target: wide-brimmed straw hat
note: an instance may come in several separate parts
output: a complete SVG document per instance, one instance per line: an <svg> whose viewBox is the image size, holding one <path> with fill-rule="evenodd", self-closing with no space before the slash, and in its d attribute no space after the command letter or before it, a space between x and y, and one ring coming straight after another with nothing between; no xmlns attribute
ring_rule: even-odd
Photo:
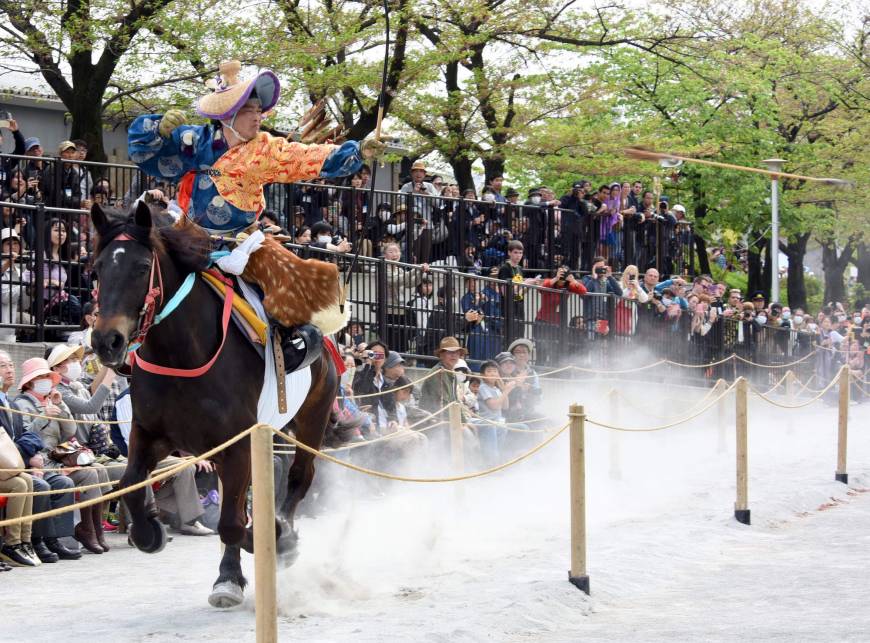
<svg viewBox="0 0 870 643"><path fill-rule="evenodd" d="M455 337L447 336L441 340L438 348L435 352L435 356L440 356L441 352L446 351L460 351L463 358L468 354L467 350L463 347L461 345Z"/></svg>
<svg viewBox="0 0 870 643"><path fill-rule="evenodd" d="M278 100L280 93L280 84L278 78L272 71L266 70L260 72L250 80L240 80L238 76L241 70L241 63L237 60L221 62L220 69L221 79L218 89L212 93L202 97L197 101L196 110L198 114L207 118L218 120L225 120L230 118L255 94L259 100L263 111L268 111L274 107Z"/></svg>
<svg viewBox="0 0 870 643"><path fill-rule="evenodd" d="M74 355L80 360L84 357L84 346L78 344L74 345L66 344L57 344L51 351L46 361L49 367L54 367L62 363Z"/></svg>
<svg viewBox="0 0 870 643"><path fill-rule="evenodd" d="M51 370L46 360L42 358L35 357L29 359L22 363L21 367L22 371L22 375L17 387L19 390L23 390L25 385L32 380L38 377L46 375L50 375L54 385L57 385L61 379L61 375Z"/></svg>

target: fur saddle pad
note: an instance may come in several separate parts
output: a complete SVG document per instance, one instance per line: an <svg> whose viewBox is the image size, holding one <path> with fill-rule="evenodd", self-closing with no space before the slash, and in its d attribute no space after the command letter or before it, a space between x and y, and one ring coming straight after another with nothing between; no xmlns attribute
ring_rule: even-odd
<svg viewBox="0 0 870 643"><path fill-rule="evenodd" d="M241 279L258 285L264 294L263 306L267 314L285 327L292 327L310 323L318 327L324 335L332 334L344 327L347 318L340 307L341 286L338 267L334 264L314 259L301 259L268 234L261 247L250 255Z"/></svg>

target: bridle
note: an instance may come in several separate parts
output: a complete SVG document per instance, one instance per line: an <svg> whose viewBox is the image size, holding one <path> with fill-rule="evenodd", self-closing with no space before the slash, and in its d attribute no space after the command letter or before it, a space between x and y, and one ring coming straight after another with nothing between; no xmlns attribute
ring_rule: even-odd
<svg viewBox="0 0 870 643"><path fill-rule="evenodd" d="M216 278L226 285L221 321L222 325L222 340L215 353L210 360L198 368L186 369L161 366L150 362L138 355L138 350L144 342L148 331L165 319L176 309L191 291L197 276L196 272L189 273L174 295L164 305L164 296L165 292L159 258L156 250L152 249L152 260L148 288L140 311L136 328L127 339L128 343L126 351L130 356L131 366L137 365L143 370L152 374L188 378L195 378L207 373L217 360L226 342L235 292L231 281L216 271L208 271ZM141 242L127 233L120 233L112 241L128 241ZM161 310L157 313L158 299ZM98 290L94 296L98 302Z"/></svg>

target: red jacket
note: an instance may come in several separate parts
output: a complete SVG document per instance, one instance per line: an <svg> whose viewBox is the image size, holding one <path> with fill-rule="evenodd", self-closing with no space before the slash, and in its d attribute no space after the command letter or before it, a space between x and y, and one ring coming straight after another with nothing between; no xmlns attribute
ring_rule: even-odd
<svg viewBox="0 0 870 643"><path fill-rule="evenodd" d="M536 321L559 325L560 321L559 303L560 305L561 294L557 292L551 292L545 290L541 292L541 305L536 317ZM555 285L555 278L543 280L542 287L557 290L562 290L566 289L572 293L579 295L584 295L588 292L586 288L580 281L566 282L564 287L560 288Z"/></svg>

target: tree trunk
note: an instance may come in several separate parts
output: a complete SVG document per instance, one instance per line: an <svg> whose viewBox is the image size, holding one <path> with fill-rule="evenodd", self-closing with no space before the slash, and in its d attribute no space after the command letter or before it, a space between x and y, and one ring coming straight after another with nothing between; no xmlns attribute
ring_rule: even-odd
<svg viewBox="0 0 870 643"><path fill-rule="evenodd" d="M768 240L754 238L750 235L750 242L747 254L748 281L746 297L751 297L754 292L759 291L765 292L764 278L762 272L761 253L766 245Z"/></svg>
<svg viewBox="0 0 870 643"><path fill-rule="evenodd" d="M836 241L830 240L821 243L825 287L824 302L846 302L846 291L844 279L844 272L846 267L851 260L853 249L852 240L849 241L838 256Z"/></svg>
<svg viewBox="0 0 870 643"><path fill-rule="evenodd" d="M107 158L105 153L103 140L102 111L101 105L102 95L98 93L90 92L89 95L77 96L70 112L72 121L71 128L71 139L83 139L88 145L87 161L106 162Z"/></svg>
<svg viewBox="0 0 870 643"><path fill-rule="evenodd" d="M454 177L459 187L460 193L467 189L474 189L474 183L472 171L472 160L463 155L449 158L449 162L453 170Z"/></svg>
<svg viewBox="0 0 870 643"><path fill-rule="evenodd" d="M693 235L697 260L698 262L699 274L711 274L711 268L704 238L699 233L694 233Z"/></svg>
<svg viewBox="0 0 870 643"><path fill-rule="evenodd" d="M781 249L786 255L789 261L787 276L788 305L793 309L798 307L807 310L807 297L804 268L804 259L810 234L808 232L788 240L787 244L781 245Z"/></svg>
<svg viewBox="0 0 870 643"><path fill-rule="evenodd" d="M870 293L870 248L866 243L862 242L857 246L857 256L855 262L858 271L857 278L858 282L862 285L866 293Z"/></svg>

